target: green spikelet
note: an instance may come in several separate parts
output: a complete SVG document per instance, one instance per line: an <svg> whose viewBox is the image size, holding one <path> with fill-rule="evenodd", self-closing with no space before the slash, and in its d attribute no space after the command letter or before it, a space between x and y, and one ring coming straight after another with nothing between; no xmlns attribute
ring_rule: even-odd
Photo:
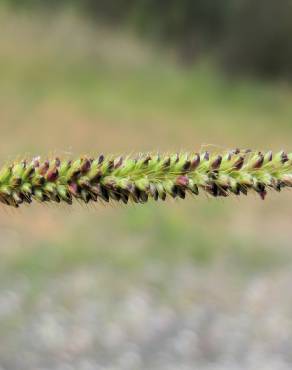
<svg viewBox="0 0 292 370"><path fill-rule="evenodd" d="M164 200L169 196L173 198L185 198L187 194L199 195L200 190L214 197L247 194L253 190L264 200L268 190L280 191L283 187L292 187L292 154L280 152L273 156L272 152L263 153L259 152L243 151L237 149L229 152L211 154L207 152L199 153L185 153L166 155L153 155L147 154L134 158L128 156L124 158L100 155L96 158L81 157L73 161L56 159L41 161L38 157L31 160L16 161L12 164L4 166L0 171L0 201L7 205L17 207L23 203L30 203L34 200L41 202L65 202L72 205L74 198L84 203L100 201L105 202L113 201L122 202L126 204L130 201L137 203L146 203L149 199Z"/></svg>

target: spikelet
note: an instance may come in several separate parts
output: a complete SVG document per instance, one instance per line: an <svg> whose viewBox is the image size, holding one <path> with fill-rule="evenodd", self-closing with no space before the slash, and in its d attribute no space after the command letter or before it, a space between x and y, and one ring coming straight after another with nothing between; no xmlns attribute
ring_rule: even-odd
<svg viewBox="0 0 292 370"><path fill-rule="evenodd" d="M34 200L41 202L64 202L72 205L73 200L78 200L85 203L100 201L107 202L111 201L122 202L126 204L130 201L137 203L146 203L149 199L164 200L168 197L184 199L187 194L198 195L200 191L215 197L226 197L232 194L238 195L242 194L246 195L252 191L258 193L263 200L269 189L279 191L285 187L292 187L292 155L281 152L274 155L270 152L263 152L241 151L237 149L218 154L202 153L185 153L166 155L155 155L145 154L135 158L128 156L124 158L100 155L96 158L82 157L72 160L56 158L52 160L41 160L37 157L30 160L16 161L10 165L3 166L0 172L0 201L7 205L17 207L24 202L29 204Z"/></svg>

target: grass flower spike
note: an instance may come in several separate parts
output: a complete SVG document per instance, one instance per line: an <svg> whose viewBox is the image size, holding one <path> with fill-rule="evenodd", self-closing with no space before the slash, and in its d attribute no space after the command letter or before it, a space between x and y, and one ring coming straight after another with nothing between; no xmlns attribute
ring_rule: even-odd
<svg viewBox="0 0 292 370"><path fill-rule="evenodd" d="M10 165L4 165L0 172L0 201L7 205L17 207L23 203L30 203L34 200L41 202L64 202L71 204L75 199L85 203L100 201L106 202L113 201L127 203L131 201L138 203L145 203L151 198L155 200L164 200L169 196L173 198L185 198L186 194L198 195L200 191L215 197L226 197L232 194L238 195L256 191L263 200L269 190L279 191L285 187L292 187L292 155L281 152L274 155L270 152L254 152L247 150L243 151L237 150L210 154L209 152L156 155L147 154L136 157L117 157L100 155L96 158L82 157L72 160L56 158L42 161L38 158L28 160L16 161Z"/></svg>

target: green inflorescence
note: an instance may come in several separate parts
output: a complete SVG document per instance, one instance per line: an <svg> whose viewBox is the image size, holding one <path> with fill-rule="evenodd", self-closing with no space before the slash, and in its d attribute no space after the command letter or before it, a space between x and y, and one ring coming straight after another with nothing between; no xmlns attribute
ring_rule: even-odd
<svg viewBox="0 0 292 370"><path fill-rule="evenodd" d="M12 164L3 166L0 172L0 201L7 205L17 207L23 203L30 203L34 200L41 202L64 202L71 204L74 199L87 203L91 201L95 202L100 200L105 202L114 201L142 203L147 202L149 198L165 200L167 196L185 198L187 193L198 195L200 190L215 197L220 196L225 197L232 194L239 195L253 191L258 193L263 200L269 188L278 191L285 187L292 187L292 155L281 152L274 155L270 152L253 152L249 150L241 151L237 149L218 154L206 152L198 153L184 153L159 155L143 154L136 157L116 157L100 155L96 158L81 157L73 161L59 158L41 161L38 157L28 160L16 161Z"/></svg>

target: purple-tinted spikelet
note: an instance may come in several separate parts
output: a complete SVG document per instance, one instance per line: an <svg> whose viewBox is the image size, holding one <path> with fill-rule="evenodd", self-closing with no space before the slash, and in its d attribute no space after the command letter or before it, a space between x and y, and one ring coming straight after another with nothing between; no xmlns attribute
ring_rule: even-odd
<svg viewBox="0 0 292 370"><path fill-rule="evenodd" d="M117 157L100 155L95 158L81 157L74 160L63 160L59 158L42 160L38 157L31 160L16 161L10 165L3 166L0 172L0 201L5 204L16 207L23 203L30 203L34 200L41 202L65 202L72 205L74 198L84 203L101 201L106 202L113 201L127 203L131 201L138 203L144 203L151 199L156 200L164 200L168 197L184 199L187 194L198 195L200 190L214 197L226 197L232 194L238 195L242 194L246 195L252 191L258 193L261 198L265 199L268 189L279 191L286 187L292 187L292 154L280 152L273 155L270 151L266 153L235 149L225 152L212 154L208 152L196 153L184 153L168 155L150 154L140 155L136 158L119 156Z"/></svg>

